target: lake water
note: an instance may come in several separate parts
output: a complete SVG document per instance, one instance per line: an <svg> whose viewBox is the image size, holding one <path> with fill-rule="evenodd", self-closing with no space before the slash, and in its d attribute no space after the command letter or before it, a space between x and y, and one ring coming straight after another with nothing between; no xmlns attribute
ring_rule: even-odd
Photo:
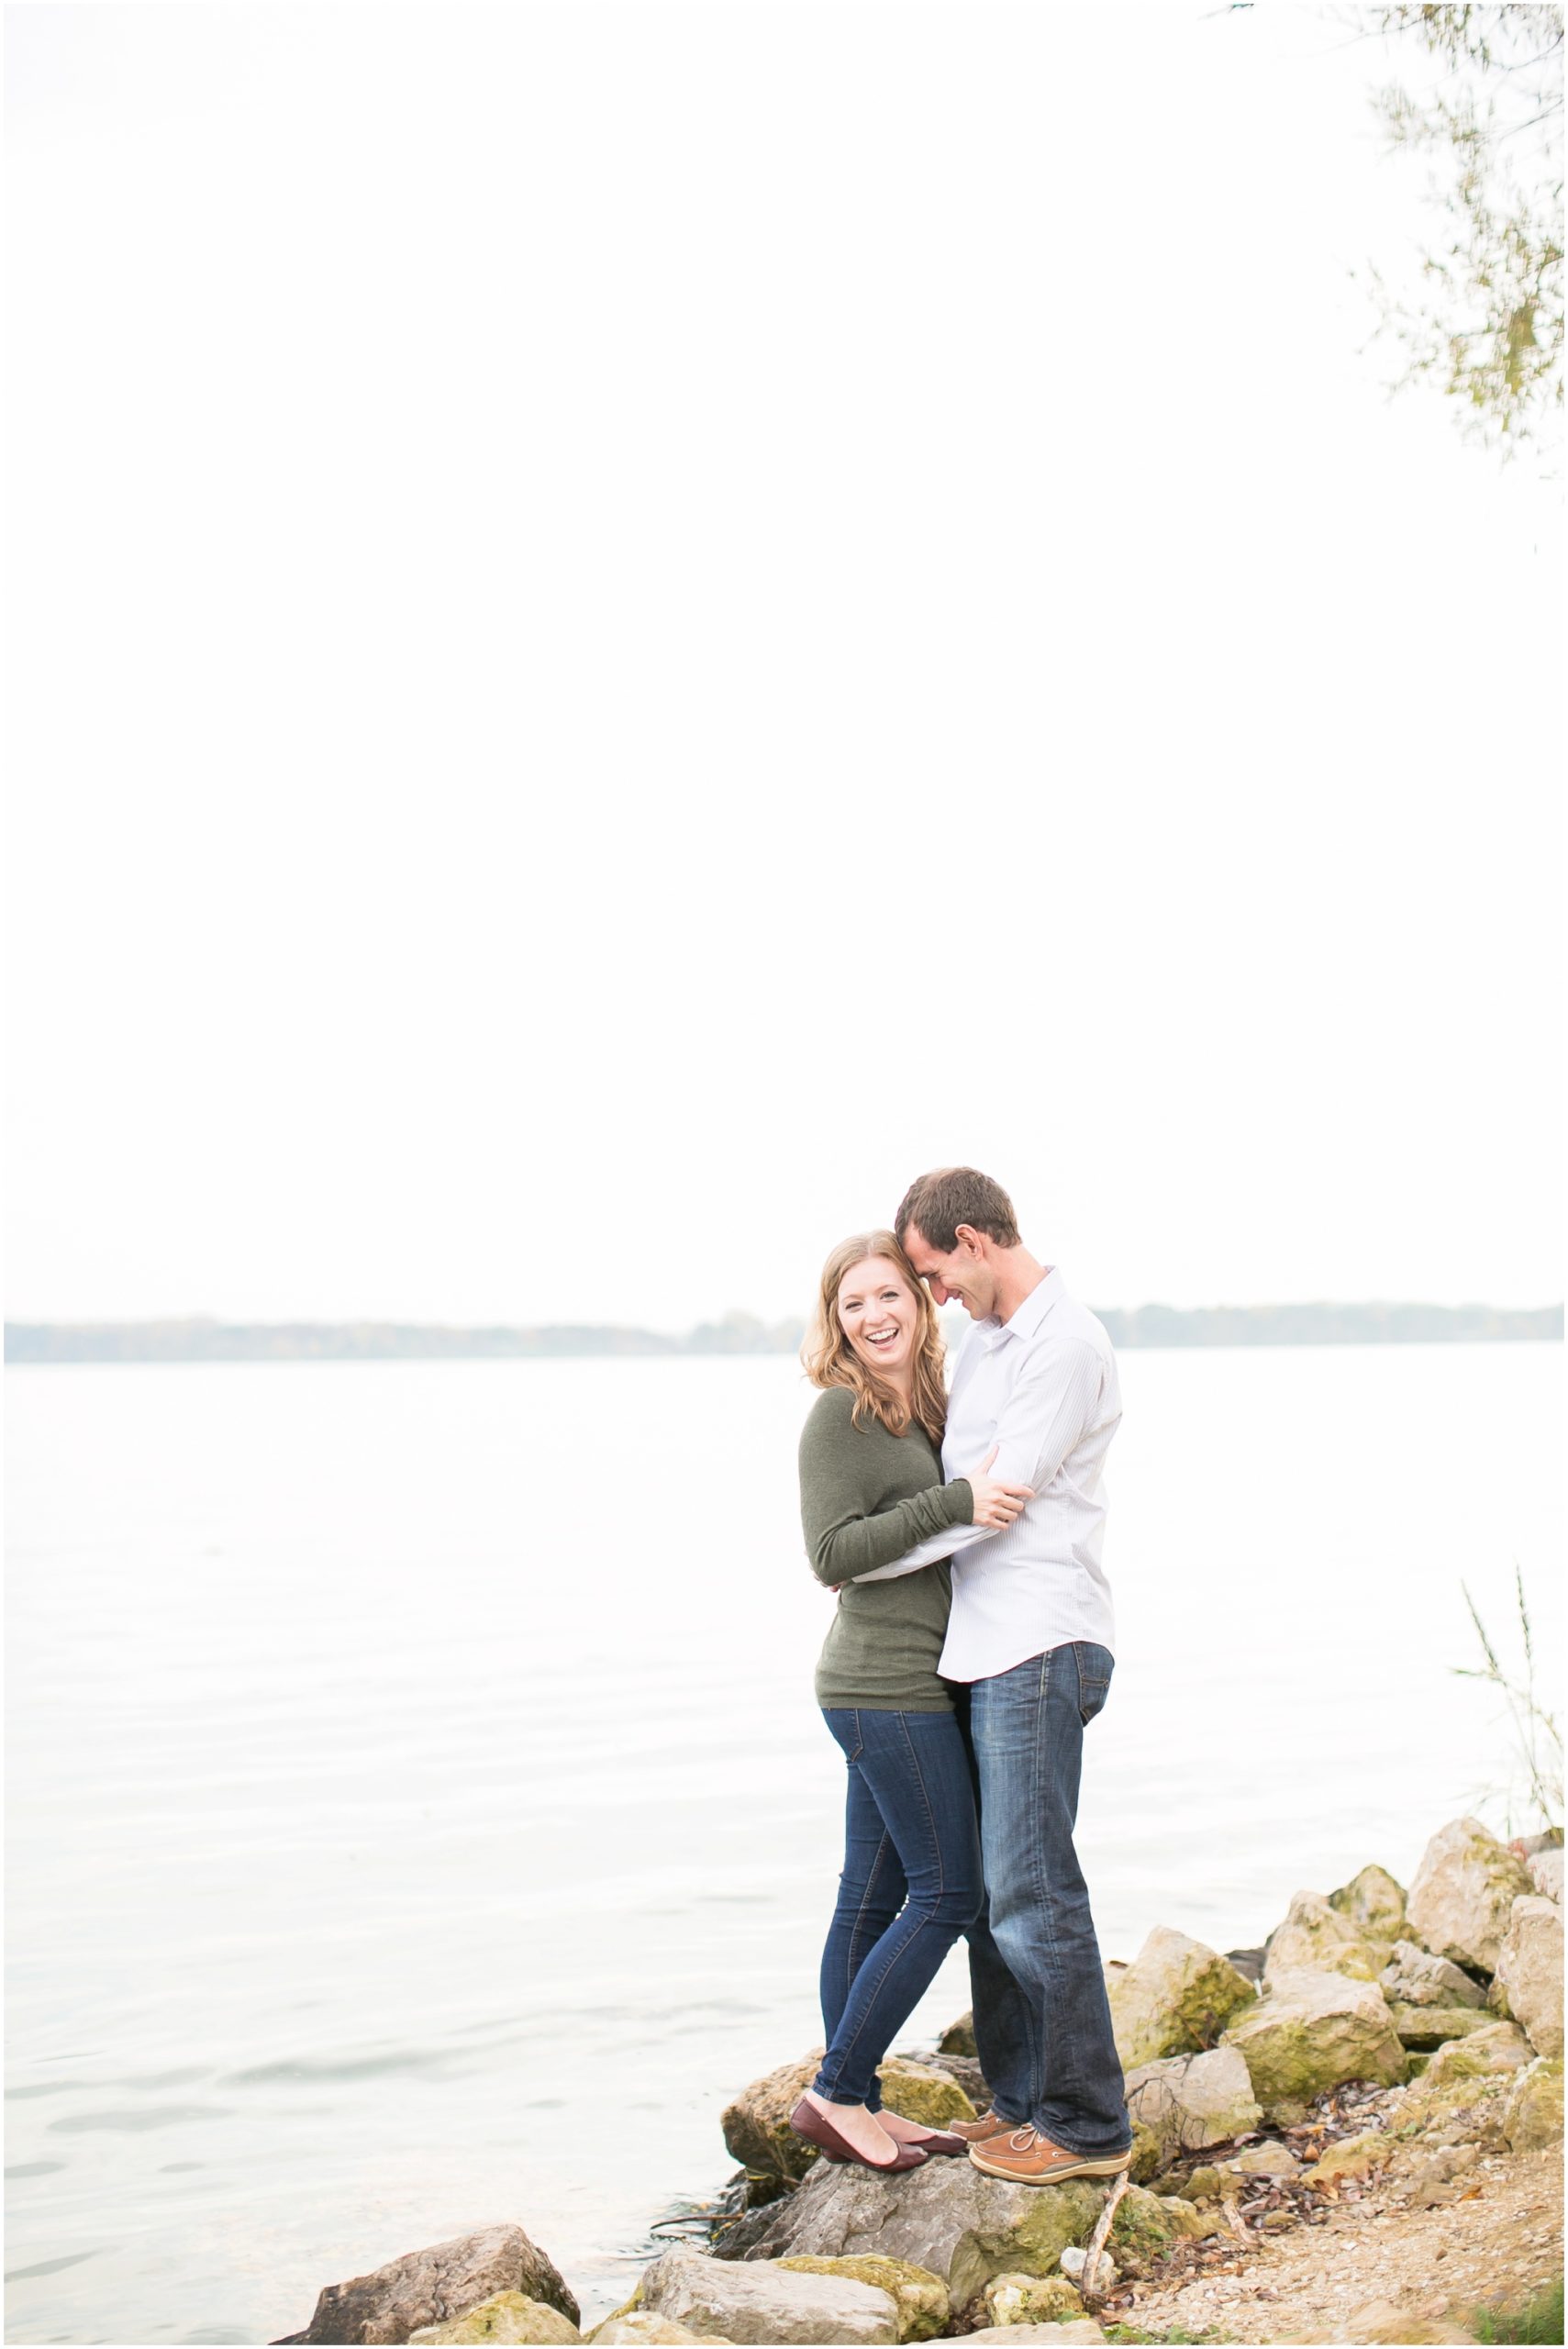
<svg viewBox="0 0 1568 2349"><path fill-rule="evenodd" d="M810 1397L789 1359L70 1368L11 1371L9 2339L24 2342L258 2343L305 2324L319 2287L483 2223L520 2221L598 2315L626 2293L657 2216L729 2174L717 2119L737 2087L813 2043L817 1954L836 1878L842 1765L811 1704L811 1667L829 1608L801 1560L794 1483L794 1435ZM1540 1647L1557 1657L1559 1345L1127 1353L1106 1553L1120 1619L1117 1683L1088 1742L1081 1841L1106 1954L1125 1957L1162 1921L1227 1947L1261 1939L1299 1886L1328 1889L1373 1858L1407 1882L1428 1834L1508 1775L1508 1731L1490 1694L1448 1670L1476 1660L1460 1577L1506 1636L1516 1559L1535 1601ZM962 1956L952 1957L905 2037L929 2036L968 2003Z"/></svg>

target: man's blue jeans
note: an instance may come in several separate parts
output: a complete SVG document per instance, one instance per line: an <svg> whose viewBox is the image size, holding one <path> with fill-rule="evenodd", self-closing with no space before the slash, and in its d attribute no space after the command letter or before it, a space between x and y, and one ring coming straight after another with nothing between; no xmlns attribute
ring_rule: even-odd
<svg viewBox="0 0 1568 2349"><path fill-rule="evenodd" d="M828 2100L881 2108L877 2066L934 1976L944 1956L977 1915L982 1897L974 1800L963 1742L952 1713L833 1708L823 1716L848 1761L845 1864L822 1961L820 1985L827 2051L812 2088Z"/></svg>
<svg viewBox="0 0 1568 2349"><path fill-rule="evenodd" d="M1095 1643L1071 1642L956 1693L979 1807L986 1905L968 1932L976 2051L998 2115L1034 2127L1069 2152L1086 2157L1117 2154L1131 2143L1124 2088L1087 1891L1073 1846L1084 1729L1104 1705L1114 1666L1110 1652Z"/></svg>

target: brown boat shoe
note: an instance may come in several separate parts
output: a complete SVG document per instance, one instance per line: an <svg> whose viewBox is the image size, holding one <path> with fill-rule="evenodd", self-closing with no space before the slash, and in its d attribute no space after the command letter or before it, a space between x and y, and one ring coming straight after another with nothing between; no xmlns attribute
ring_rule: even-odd
<svg viewBox="0 0 1568 2349"><path fill-rule="evenodd" d="M976 2143L1018 2129L1021 2124L1000 2117L993 2110L988 2110L972 2121L948 2121L943 2126L950 2134L963 2139L967 2144Z"/></svg>
<svg viewBox="0 0 1568 2349"><path fill-rule="evenodd" d="M1010 2132L971 2143L969 2156L972 2165L990 2176L1029 2185L1044 2185L1079 2176L1091 2178L1114 2177L1129 2168L1131 2157L1130 2148L1118 2155L1099 2157L1077 2155L1064 2149L1027 2124Z"/></svg>

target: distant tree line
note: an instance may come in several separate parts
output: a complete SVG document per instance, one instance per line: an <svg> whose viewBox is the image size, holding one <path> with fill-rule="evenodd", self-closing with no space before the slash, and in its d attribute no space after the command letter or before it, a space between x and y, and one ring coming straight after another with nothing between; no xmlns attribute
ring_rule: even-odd
<svg viewBox="0 0 1568 2349"><path fill-rule="evenodd" d="M737 1311L681 1335L595 1325L460 1328L396 1323L227 1323L209 1319L110 1323L6 1325L6 1359L12 1364L496 1359L628 1356L791 1354L799 1348L804 1326L796 1319L771 1324ZM1115 1344L1124 1348L1562 1340L1563 1307L1527 1309L1373 1303L1281 1305L1178 1308L1158 1304L1101 1312Z"/></svg>

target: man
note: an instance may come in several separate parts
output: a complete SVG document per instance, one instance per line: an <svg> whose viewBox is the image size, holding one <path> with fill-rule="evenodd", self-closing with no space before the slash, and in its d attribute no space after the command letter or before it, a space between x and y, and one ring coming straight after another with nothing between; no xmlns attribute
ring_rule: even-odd
<svg viewBox="0 0 1568 2349"><path fill-rule="evenodd" d="M954 1370L942 1458L949 1481L982 1465L995 1445L991 1475L1034 1489L1017 1524L997 1534L962 1527L930 1539L880 1575L907 1573L940 1555L952 1555L952 1606L940 1672L962 1688L958 1709L970 1751L980 1813L986 1905L970 1935L975 2043L994 2110L962 2129L975 2166L1024 2184L1113 2176L1129 2166L1131 2137L1096 1938L1073 1843L1084 1728L1104 1704L1113 1669L1111 1598L1100 1564L1105 1510L1101 1469L1121 1414L1116 1362L1106 1330L1022 1244L1007 1194L976 1169L949 1167L920 1177L897 1210L896 1233L937 1303L962 1302L973 1321Z"/></svg>

